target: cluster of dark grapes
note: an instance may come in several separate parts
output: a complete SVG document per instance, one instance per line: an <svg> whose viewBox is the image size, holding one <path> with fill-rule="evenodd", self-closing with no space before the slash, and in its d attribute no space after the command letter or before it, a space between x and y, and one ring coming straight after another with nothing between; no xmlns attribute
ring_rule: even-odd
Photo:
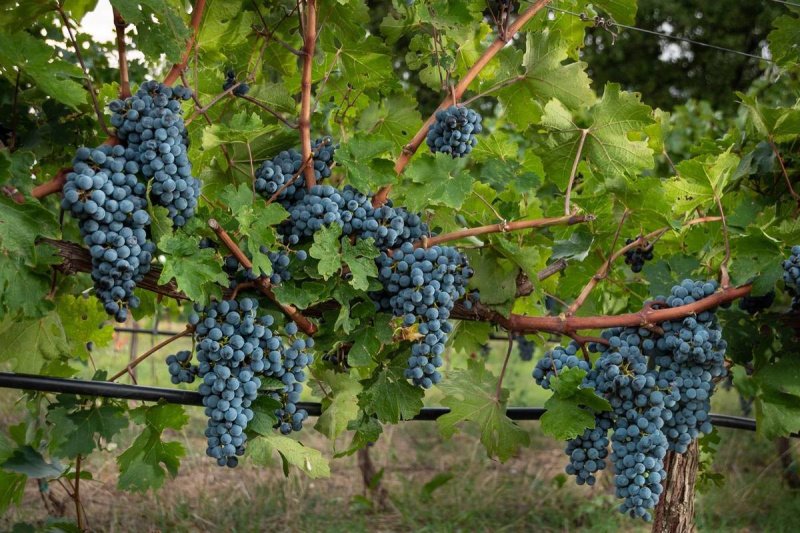
<svg viewBox="0 0 800 533"><path fill-rule="evenodd" d="M753 296L749 295L744 297L739 300L739 308L751 315L754 315L770 307L774 302L776 294L775 291L770 291L765 294L758 296Z"/></svg>
<svg viewBox="0 0 800 533"><path fill-rule="evenodd" d="M601 353L592 368L576 355L578 347L573 342L565 348L558 347L546 353L533 372L534 380L546 388L550 388L550 379L564 369L577 367L588 371L582 386L592 388L610 403L612 410L595 415L595 426L567 443L566 451L570 459L566 472L575 476L578 483L595 484L595 473L605 468L610 439L617 496L624 500L619 509L624 513L650 521L652 510L658 502L665 474L662 461L668 449L682 454L695 437L712 430L709 417L710 398L714 391L714 379L725 375L724 359L725 343L713 311L704 311L692 317L661 324L665 334L657 336L646 328L616 328L602 331L604 342L590 343L589 350ZM683 305L706 298L716 291L717 283L685 280L672 288L670 296L656 298L655 303L671 307Z"/></svg>
<svg viewBox="0 0 800 533"><path fill-rule="evenodd" d="M693 439L712 430L710 419L710 400L715 388L715 380L726 375L724 356L727 345L722 336L722 331L713 311L705 311L679 321L669 321L661 324L665 334L658 339L652 355L658 369L658 387L670 390L675 400L664 414L664 431L669 441L670 450L684 453ZM672 288L671 295L665 299L668 306L677 306L699 300L714 293L717 287L715 282L684 281Z"/></svg>
<svg viewBox="0 0 800 533"><path fill-rule="evenodd" d="M191 351L183 350L167 357L166 362L171 378L172 384L186 383L190 383L194 382L198 367L191 364Z"/></svg>
<svg viewBox="0 0 800 533"><path fill-rule="evenodd" d="M235 72L231 69L226 71L226 77L222 87L224 92L232 87L237 84ZM236 96L242 96L246 95L249 91L249 84L243 82L237 86L233 89L232 93Z"/></svg>
<svg viewBox="0 0 800 533"><path fill-rule="evenodd" d="M266 341L264 347L267 352L267 363L262 375L280 380L283 385L281 389L269 392L269 396L281 403L282 407L276 410L280 432L285 435L302 429L303 423L308 417L307 410L297 408L303 388L302 383L306 380L305 371L306 367L313 362L313 356L308 350L314 346L313 339L298 336L298 326L291 321L285 327L284 343L277 335Z"/></svg>
<svg viewBox="0 0 800 533"><path fill-rule="evenodd" d="M792 310L800 310L800 245L796 245L791 248L791 254L782 264L784 272L783 277L785 286L788 292L793 296L792 305Z"/></svg>
<svg viewBox="0 0 800 533"><path fill-rule="evenodd" d="M415 248L411 241L405 241L390 257L384 252L378 259L379 277L385 292L380 301L388 297L390 307L395 316L403 316L403 327L418 326L417 332L421 338L412 344L412 351L405 374L414 384L427 389L441 380L441 375L436 369L442 365L442 357L447 339L452 327L449 317L455 301L465 295L467 282L473 273L464 256L453 247L433 246L429 248Z"/></svg>
<svg viewBox="0 0 800 533"><path fill-rule="evenodd" d="M520 359L523 361L532 361L534 353L535 343L529 340L523 335L519 335L514 338L518 347Z"/></svg>
<svg viewBox="0 0 800 533"><path fill-rule="evenodd" d="M132 294L136 284L148 272L155 247L147 238L147 229L151 220L147 212L146 186L136 178L140 168L132 150L121 145L102 145L96 149L78 148L73 164L73 169L67 176L63 191L62 207L78 220L79 229L92 258L92 277L97 295L104 307L105 311L119 322L124 322L128 315L128 309L138 307L139 299Z"/></svg>
<svg viewBox="0 0 800 533"><path fill-rule="evenodd" d="M301 430L308 413L297 407L306 377L305 369L314 359L308 351L314 344L312 339L301 338L294 323L287 323L283 334L270 328L274 325L274 318L268 314L259 315L257 301L248 298L237 300L212 301L208 306L195 305L195 312L190 318L190 324L194 325L197 338L197 366L187 368L188 373L198 375L202 382L199 388L209 421L206 436L208 440L207 454L216 460L220 466L236 466L246 443L245 428L253 417L252 404L262 383L261 378L272 378L281 382L280 387L271 389L268 395L282 404L275 412L279 430L284 434ZM188 356L177 354L174 361L168 359L171 374L174 369L179 373L188 363Z"/></svg>
<svg viewBox="0 0 800 533"><path fill-rule="evenodd" d="M192 92L184 86L170 87L154 81L143 82L136 94L124 100L114 100L109 105L112 115L110 121L117 128L116 135L127 148L126 156L132 169L134 164L144 178L150 182L150 199L156 204L166 208L175 226L183 226L194 214L200 189L200 182L191 175L191 166L188 156L188 138L181 112L181 100L190 99Z"/></svg>
<svg viewBox="0 0 800 533"><path fill-rule="evenodd" d="M300 169L303 163L302 154L294 148L280 152L274 159L265 161L256 172L255 190L267 199L278 193L277 201L287 209L305 196L304 177ZM334 162L334 155L337 147L328 136L315 140L312 146L313 164L317 183L331 176L331 167Z"/></svg>
<svg viewBox="0 0 800 533"><path fill-rule="evenodd" d="M217 460L218 465L234 467L239 463L237 457L243 455L247 438L244 431L254 415L251 407L262 381L256 375L263 371L266 364L264 351L261 345L269 330L263 321L256 317L257 302L247 298L239 300L212 302L206 307L195 304L195 313L190 316L189 322L194 326L197 337L197 374L201 380L199 391L203 398L208 424L205 434L208 442L206 454Z"/></svg>
<svg viewBox="0 0 800 533"><path fill-rule="evenodd" d="M440 152L450 154L453 158L467 156L477 143L476 135L482 132L481 116L473 110L462 106L452 106L446 109L437 111L435 116L436 120L427 133L427 144L433 153Z"/></svg>
<svg viewBox="0 0 800 533"><path fill-rule="evenodd" d="M476 304L480 301L480 294L479 290L475 289L467 292L461 303L466 310L472 310Z"/></svg>
<svg viewBox="0 0 800 533"><path fill-rule="evenodd" d="M645 262L652 260L654 256L653 251L653 244L647 244L646 246L634 248L625 252L625 263L630 265L632 272L637 273L641 272ZM636 241L637 239L628 238L626 241L626 245L630 244Z"/></svg>

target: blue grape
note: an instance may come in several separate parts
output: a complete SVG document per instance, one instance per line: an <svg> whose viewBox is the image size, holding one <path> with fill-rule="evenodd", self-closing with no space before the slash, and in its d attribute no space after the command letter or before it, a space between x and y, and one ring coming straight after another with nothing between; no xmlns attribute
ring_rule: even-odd
<svg viewBox="0 0 800 533"><path fill-rule="evenodd" d="M427 144L433 153L440 152L450 154L453 158L465 156L470 153L477 142L476 134L482 132L481 116L473 110L462 106L452 106L446 109L437 111L435 116L436 120L427 133Z"/></svg>

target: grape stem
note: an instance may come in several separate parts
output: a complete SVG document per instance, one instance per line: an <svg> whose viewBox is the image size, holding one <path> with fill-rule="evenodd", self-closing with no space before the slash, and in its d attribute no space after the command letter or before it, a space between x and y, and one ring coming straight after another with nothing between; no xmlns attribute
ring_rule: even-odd
<svg viewBox="0 0 800 533"><path fill-rule="evenodd" d="M290 122L279 113L268 106L264 103L248 95L239 95L238 97L251 103L258 106L266 111L286 126L291 129L298 129L298 125Z"/></svg>
<svg viewBox="0 0 800 533"><path fill-rule="evenodd" d="M303 28L303 61L301 83L301 110L298 122L300 133L302 157L306 188L310 190L316 183L314 169L311 159L312 152L310 131L311 123L312 83L313 63L317 33L317 17L316 0L306 0L306 13Z"/></svg>
<svg viewBox="0 0 800 533"><path fill-rule="evenodd" d="M574 159L569 178L565 194L565 214L568 215L571 213L571 194L577 174L577 169L581 159L585 141L589 133L590 129L581 129L581 134L579 139L577 151Z"/></svg>
<svg viewBox="0 0 800 533"><path fill-rule="evenodd" d="M150 356L164 347L177 340L190 334L194 331L194 327L190 325L187 325L184 330L168 338L154 346L128 363L125 368L119 371L108 379L108 381L115 381L127 373L130 373L133 369Z"/></svg>
<svg viewBox="0 0 800 533"><path fill-rule="evenodd" d="M513 347L514 342L514 338L513 334L510 330L508 333L508 346L500 375L497 383L494 400L499 403L502 392L502 384Z"/></svg>
<svg viewBox="0 0 800 533"><path fill-rule="evenodd" d="M293 306L280 303L272 290L269 280L263 276L259 276L255 281L259 290L271 301L277 305L281 310L285 314L304 332L308 335L312 335L316 332L317 328L312 322L305 317ZM231 238L215 219L211 219L207 222L209 226L223 243L231 252L245 269L252 269L253 265L247 256Z"/></svg>
<svg viewBox="0 0 800 533"><path fill-rule="evenodd" d="M173 65L164 80L164 85L171 85L179 78L180 74L187 66L192 50L195 45L206 4L206 0L196 0L194 4L190 23L192 30L192 34L187 41L185 49L180 62Z"/></svg>
<svg viewBox="0 0 800 533"><path fill-rule="evenodd" d="M131 96L129 76L129 68L127 58L125 36L125 32L127 24L115 7L113 10L112 8L114 24L116 32L116 37L118 54L120 79L120 99L124 99Z"/></svg>
<svg viewBox="0 0 800 533"><path fill-rule="evenodd" d="M428 131L435 120L437 111L444 109L452 105L455 99L460 99L477 76L488 64L505 46L509 40L543 8L548 4L550 0L538 0L517 17L497 38L485 51L454 88L452 94L448 94L437 108L426 121L420 129L403 149L395 164L395 171L399 176L403 171L426 137ZM386 185L380 189L373 198L373 206L380 206L385 203L391 190L391 185Z"/></svg>
<svg viewBox="0 0 800 533"><path fill-rule="evenodd" d="M664 227L642 236L640 236L632 242L624 246L610 256L590 279L574 302L570 305L566 312L566 316L572 316L585 302L591 292L599 282L606 278L610 270L612 263L631 250L646 246L653 240L658 239L670 229L669 227ZM686 227L703 223L722 221L722 217L712 216L701 217L690 220L682 225ZM622 222L621 222L615 237L615 242L618 237Z"/></svg>
<svg viewBox="0 0 800 533"><path fill-rule="evenodd" d="M569 215L560 217L547 218L509 222L504 221L500 223L459 230L452 232L431 237L424 237L415 243L415 248L428 248L442 243L449 242L469 237L487 234L508 232L534 228L540 228L558 225L571 225L591 221L596 218L592 215Z"/></svg>
<svg viewBox="0 0 800 533"><path fill-rule="evenodd" d="M720 265L720 283L722 288L726 288L730 286L730 278L727 266L730 260L731 256L728 227L720 197L715 190L714 192L714 197L718 207L722 224L725 255Z"/></svg>

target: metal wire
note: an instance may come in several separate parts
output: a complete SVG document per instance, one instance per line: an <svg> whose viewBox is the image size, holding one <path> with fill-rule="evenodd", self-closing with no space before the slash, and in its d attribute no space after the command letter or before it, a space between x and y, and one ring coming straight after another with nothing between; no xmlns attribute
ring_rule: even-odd
<svg viewBox="0 0 800 533"><path fill-rule="evenodd" d="M739 55L772 63L775 62L771 59L741 51L703 42L693 40L688 38L623 24L617 22L610 18L596 17L591 17L583 13L578 13L556 7L550 6L549 10L556 11L574 16L586 22L593 22L595 26L607 30L615 40L618 34L613 30L616 28L621 28L657 36L668 39L690 43L698 46L705 47L728 53Z"/></svg>
<svg viewBox="0 0 800 533"><path fill-rule="evenodd" d="M194 406L202 406L202 396L197 392L183 390L121 384L110 382L60 378L35 375L0 372L0 388L104 397L128 400L155 401L163 400L169 403ZM751 431L756 431L756 420L743 417L717 414L709 414L711 421L715 426ZM526 407L511 407L505 412L510 419L519 421L528 420L539 420L546 410L542 408ZM432 421L450 412L449 408L435 407L424 408L412 419L419 421ZM310 416L320 416L322 404L310 402L299 402L298 407L306 410Z"/></svg>

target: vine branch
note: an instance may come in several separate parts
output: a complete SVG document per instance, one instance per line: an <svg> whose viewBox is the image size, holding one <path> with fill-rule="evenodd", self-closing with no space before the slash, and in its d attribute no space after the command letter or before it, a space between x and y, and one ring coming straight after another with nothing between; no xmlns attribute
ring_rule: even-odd
<svg viewBox="0 0 800 533"><path fill-rule="evenodd" d="M75 51L76 57L84 74L92 102L94 110L97 116L99 124L103 131L110 137L113 136L107 126L95 92L90 73L85 63L78 43L74 35L68 18L63 9L63 4L59 1L56 5L56 9L61 19L68 34L69 39Z"/></svg>
<svg viewBox="0 0 800 533"><path fill-rule="evenodd" d="M777 159L781 168L783 176L786 182L789 192L793 199L797 202L798 206L800 206L800 195L795 191L793 187L790 179L783 159L771 135L767 138L773 152Z"/></svg>
<svg viewBox="0 0 800 533"><path fill-rule="evenodd" d="M582 152L584 147L586 138L590 130L585 128L581 129L581 133L578 146L571 170L565 194L565 214L569 216L570 212L571 194L577 174L577 169L582 156Z"/></svg>
<svg viewBox="0 0 800 533"><path fill-rule="evenodd" d="M128 65L127 58L125 38L125 32L127 24L115 7L112 11L113 12L114 24L116 32L120 78L120 98L124 99L131 96Z"/></svg>
<svg viewBox="0 0 800 533"><path fill-rule="evenodd" d="M188 40L182 57L180 63L174 64L166 76L163 83L166 85L171 85L179 78L180 74L186 67L191 56L192 49L195 45L206 4L206 0L196 0L193 7L190 25L192 29L192 34Z"/></svg>
<svg viewBox="0 0 800 533"><path fill-rule="evenodd" d="M317 19L316 0L306 0L306 14L303 29L303 60L301 84L301 110L298 125L300 132L302 160L304 161L304 172L306 189L311 189L316 183L314 168L310 161L312 151L310 129L311 125L312 81L313 60L316 43Z"/></svg>
<svg viewBox="0 0 800 533"><path fill-rule="evenodd" d="M108 379L108 381L115 381L127 373L131 373L133 369L150 356L164 347L177 340L190 334L194 331L194 327L187 325L184 330L168 338L149 349L145 352L128 363L125 368L119 371Z"/></svg>
<svg viewBox="0 0 800 533"><path fill-rule="evenodd" d="M260 275L255 281L259 290L271 301L277 305L289 318L295 322L300 329L308 335L312 335L316 332L317 328L311 321L300 313L296 307L289 305L280 303L272 290L269 280ZM242 265L245 269L252 269L253 266L250 260L215 219L209 219L208 225Z"/></svg>
<svg viewBox="0 0 800 533"><path fill-rule="evenodd" d="M428 248L443 243L457 240L468 237L496 233L502 233L534 228L540 228L558 225L572 225L589 221L594 220L594 215L568 215L561 217L547 218L509 222L503 221L499 223L454 231L449 233L438 235L434 237L424 237L415 244L415 248Z"/></svg>
<svg viewBox="0 0 800 533"><path fill-rule="evenodd" d="M405 145L395 164L395 172L400 176L424 140L430 127L434 122L436 112L449 106L454 102L462 97L471 83L495 56L504 48L511 36L515 34L543 8L548 4L550 0L538 0L519 15L515 21L493 42L453 89L452 93L448 94L438 107L425 122L409 143ZM373 198L373 205L377 207L385 203L391 190L391 185L386 185L380 189Z"/></svg>

